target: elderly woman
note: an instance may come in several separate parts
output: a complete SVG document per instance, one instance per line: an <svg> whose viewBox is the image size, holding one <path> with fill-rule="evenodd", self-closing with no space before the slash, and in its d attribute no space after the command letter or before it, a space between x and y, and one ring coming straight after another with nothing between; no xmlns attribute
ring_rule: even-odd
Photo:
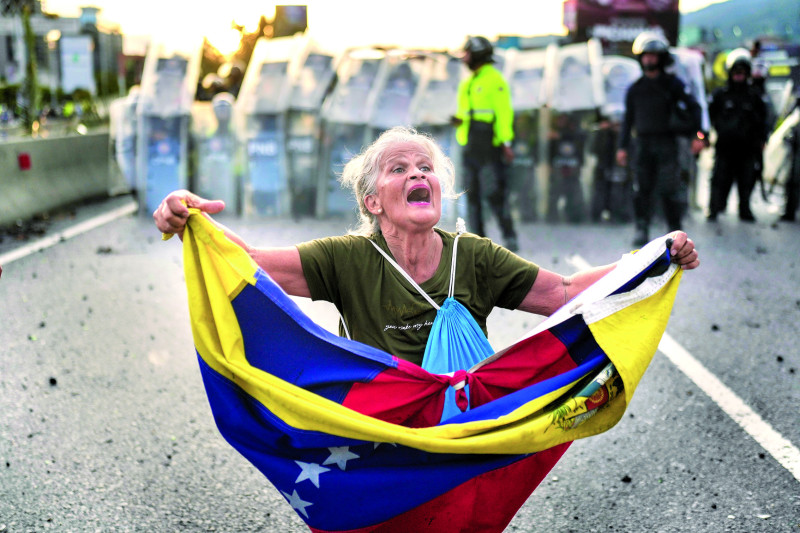
<svg viewBox="0 0 800 533"><path fill-rule="evenodd" d="M565 277L541 268L485 238L466 233L459 236L436 227L441 217L442 198L453 194L453 165L431 138L407 128L394 128L383 133L376 141L346 165L341 180L354 190L362 222L355 234L323 238L289 247L275 248L253 247L225 228L226 234L243 248L288 294L333 302L343 316L342 332L357 340L420 365L437 309L431 303L441 304L451 293L470 313L485 335L487 315L497 306L548 316L615 267L613 263ZM187 191L176 191L167 196L153 214L157 226L162 232L183 234L189 206L210 214L221 212L224 202L205 200ZM673 260L687 270L699 266L698 254L686 233L674 231L671 251ZM457 241L457 255L452 253Z"/></svg>

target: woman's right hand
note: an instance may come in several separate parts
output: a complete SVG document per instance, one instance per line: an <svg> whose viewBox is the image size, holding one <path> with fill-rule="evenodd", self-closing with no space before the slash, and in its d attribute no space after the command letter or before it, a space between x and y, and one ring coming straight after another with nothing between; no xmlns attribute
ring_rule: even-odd
<svg viewBox="0 0 800 533"><path fill-rule="evenodd" d="M179 190L170 193L153 213L155 224L160 231L165 234L175 234L182 235L189 215L189 207L197 208L204 213L215 214L221 212L226 204L220 200L206 200L187 190Z"/></svg>

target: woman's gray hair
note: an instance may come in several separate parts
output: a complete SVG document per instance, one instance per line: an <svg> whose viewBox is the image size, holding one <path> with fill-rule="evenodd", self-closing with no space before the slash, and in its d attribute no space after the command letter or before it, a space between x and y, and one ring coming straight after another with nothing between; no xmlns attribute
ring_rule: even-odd
<svg viewBox="0 0 800 533"><path fill-rule="evenodd" d="M455 172L453 163L444 153L437 143L429 134L418 132L414 128L394 127L382 133L375 141L347 163L340 178L341 185L352 190L358 206L360 224L350 233L367 235L378 232L380 228L376 217L368 211L365 205L365 197L376 193L377 181L379 176L381 160L387 150L398 143L411 142L420 145L431 158L434 173L438 177L442 192L442 199L457 197L455 190Z"/></svg>

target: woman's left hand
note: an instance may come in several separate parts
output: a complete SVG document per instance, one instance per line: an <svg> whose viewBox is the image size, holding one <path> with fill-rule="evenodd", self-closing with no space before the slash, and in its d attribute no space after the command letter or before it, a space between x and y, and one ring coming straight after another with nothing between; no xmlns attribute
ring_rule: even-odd
<svg viewBox="0 0 800 533"><path fill-rule="evenodd" d="M700 264L698 252L694 245L694 242L689 238L685 232L681 231L676 231L669 234L673 241L670 251L673 262L681 266L682 269L689 270L697 268Z"/></svg>

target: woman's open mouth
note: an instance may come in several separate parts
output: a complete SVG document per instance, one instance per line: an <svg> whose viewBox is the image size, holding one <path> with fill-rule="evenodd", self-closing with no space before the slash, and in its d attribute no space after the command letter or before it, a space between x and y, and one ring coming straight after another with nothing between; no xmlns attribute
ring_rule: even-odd
<svg viewBox="0 0 800 533"><path fill-rule="evenodd" d="M429 188L423 185L419 185L411 189L408 194L407 199L407 203L414 205L429 205L431 201L431 192Z"/></svg>

